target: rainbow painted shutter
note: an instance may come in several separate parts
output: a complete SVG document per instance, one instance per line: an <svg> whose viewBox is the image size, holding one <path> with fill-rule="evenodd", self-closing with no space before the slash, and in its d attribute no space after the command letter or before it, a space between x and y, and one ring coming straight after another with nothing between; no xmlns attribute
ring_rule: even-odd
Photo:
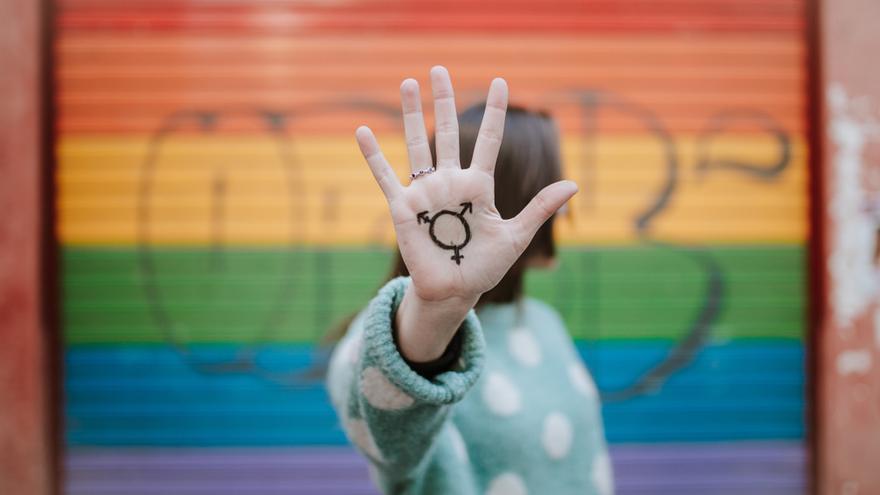
<svg viewBox="0 0 880 495"><path fill-rule="evenodd" d="M802 2L728 0L541 2L381 2L326 3L63 0L58 14L58 232L64 246L63 293L70 493L90 493L117 485L179 493L184 483L238 494L321 489L360 494L368 484L363 465L353 461L320 383L308 380L318 338L333 322L365 303L387 269L392 233L383 201L356 149L352 130L363 121L376 128L402 178L407 170L395 89L404 76L424 77L434 62L449 66L462 107L482 97L493 75L505 76L514 102L550 109L561 124L566 175L582 184L569 220L558 222L563 270L530 277L531 292L559 308L599 384L609 395L605 416L622 494L648 485L676 493L703 486L728 486L743 493L798 493L803 485L803 417L804 247L807 215ZM236 484L217 480L217 465L237 473ZM118 465L133 461L135 483ZM195 455L182 447L211 447Z"/></svg>

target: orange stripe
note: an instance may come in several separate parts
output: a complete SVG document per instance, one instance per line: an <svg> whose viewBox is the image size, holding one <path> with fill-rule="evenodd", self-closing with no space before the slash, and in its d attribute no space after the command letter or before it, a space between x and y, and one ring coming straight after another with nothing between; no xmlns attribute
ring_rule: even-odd
<svg viewBox="0 0 880 495"><path fill-rule="evenodd" d="M404 76L425 76L428 61L446 63L452 70L462 104L481 98L490 79L500 73L510 81L514 101L556 110L565 129L575 130L582 117L574 104L573 88L611 89L619 97L639 104L660 116L671 131L698 131L715 111L732 107L758 108L772 115L787 131L801 133L802 93L794 89L802 87L801 44L794 36L770 37L734 35L668 39L660 36L555 38L462 36L367 36L359 37L325 36L312 38L155 36L141 34L116 36L67 34L61 39L59 75L60 131L87 133L149 132L156 129L167 115L184 108L222 109L231 106L259 106L281 111L304 104L355 99L383 104L393 109L397 106L396 86ZM375 116L336 111L330 116L313 118L297 132L338 132L354 125L360 117L375 121ZM610 130L640 130L644 124L612 116L604 124ZM259 130L259 125L243 125L238 130Z"/></svg>
<svg viewBox="0 0 880 495"><path fill-rule="evenodd" d="M113 34L80 32L62 33L59 40L58 53L62 60L77 59L87 62L132 62L130 56L162 63L216 61L307 63L334 65L339 62L352 62L364 65L370 64L427 65L426 56L442 53L464 60L483 63L482 54L493 53L492 62L537 65L571 61L571 57L601 57L611 64L630 62L654 64L683 62L688 65L762 62L783 59L792 62L805 51L800 37L791 35L700 34L675 37L645 34L596 36L586 33L580 36L537 36L527 34L488 36L476 34L449 36L430 33L418 36L389 33L353 36L335 35L303 36L293 32L288 35L243 36L239 34L142 33L137 31ZM395 53L396 59L388 60L387 53ZM328 52L335 59L326 59Z"/></svg>

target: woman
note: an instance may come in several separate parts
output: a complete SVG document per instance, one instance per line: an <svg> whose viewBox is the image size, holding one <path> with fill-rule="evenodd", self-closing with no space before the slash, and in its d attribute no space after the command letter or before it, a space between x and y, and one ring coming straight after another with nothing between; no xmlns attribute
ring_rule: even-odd
<svg viewBox="0 0 880 495"><path fill-rule="evenodd" d="M461 138L449 73L440 66L430 71L435 107L436 167L424 124L417 81L408 78L401 86L405 133L412 173L409 186L401 186L368 127L360 127L356 134L359 145L388 203L399 245L398 277L390 280L352 324L331 358L328 387L346 434L370 461L373 479L385 493L476 494L610 494L613 490L597 394L558 315L546 305L521 296L525 267L550 265L553 259L552 215L578 191L575 183L560 180L558 134L547 116L513 108L506 123L508 89L502 78L492 81L486 104L466 111L461 118Z"/></svg>

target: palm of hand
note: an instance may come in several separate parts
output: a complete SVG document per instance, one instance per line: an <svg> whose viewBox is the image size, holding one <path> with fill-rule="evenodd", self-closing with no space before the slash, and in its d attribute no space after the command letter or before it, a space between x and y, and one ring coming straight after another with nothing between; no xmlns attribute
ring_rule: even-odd
<svg viewBox="0 0 880 495"><path fill-rule="evenodd" d="M509 226L500 216L494 207L493 180L488 174L475 170L440 170L417 180L406 190L401 198L390 205L401 254L410 272L416 292L424 299L435 300L456 296L478 295L494 287L520 254L513 241Z"/></svg>
<svg viewBox="0 0 880 495"><path fill-rule="evenodd" d="M513 219L503 220L494 206L494 167L502 137L507 101L507 84L499 78L493 81L470 168L462 169L459 163L458 126L451 83L447 70L436 66L431 73L435 102L437 163L435 172L415 178L409 186L403 188L382 155L371 131L365 127L359 128L357 134L359 145L388 202L401 254L411 275L413 287L421 298L434 301L477 296L495 286L526 248L537 229L578 190L572 182L563 181L547 186ZM401 86L404 123L412 172L432 167L432 160L424 125L417 82L409 78Z"/></svg>

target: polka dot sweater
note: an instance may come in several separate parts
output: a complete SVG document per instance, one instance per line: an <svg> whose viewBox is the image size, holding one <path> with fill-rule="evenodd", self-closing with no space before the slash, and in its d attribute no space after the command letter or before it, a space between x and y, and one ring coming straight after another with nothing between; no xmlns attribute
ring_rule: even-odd
<svg viewBox="0 0 880 495"><path fill-rule="evenodd" d="M587 494L608 495L613 493L612 472L604 436L596 386L579 358L559 316L545 304L527 298L517 304L493 304L469 313L459 330L463 338L460 359L449 369L428 380L411 369L397 350L390 325L410 279L398 278L385 285L363 313L359 315L332 355L328 381L329 393L348 438L370 460L372 478L383 493L394 494L520 495L527 494Z"/></svg>

